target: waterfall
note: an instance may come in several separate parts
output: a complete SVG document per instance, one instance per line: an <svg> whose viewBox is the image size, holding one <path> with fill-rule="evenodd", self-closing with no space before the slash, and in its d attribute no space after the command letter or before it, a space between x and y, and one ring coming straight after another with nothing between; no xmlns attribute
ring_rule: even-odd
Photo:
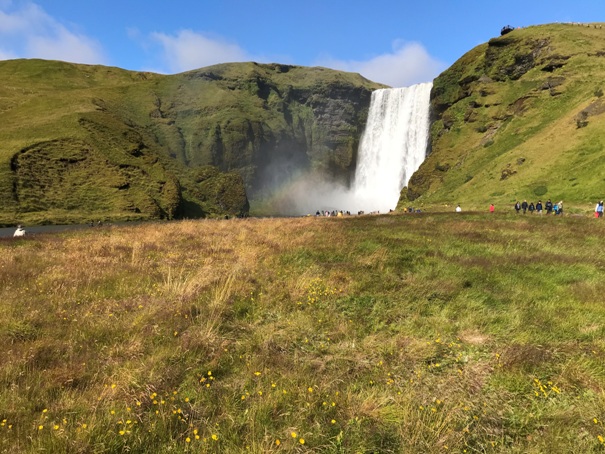
<svg viewBox="0 0 605 454"><path fill-rule="evenodd" d="M396 208L401 189L407 184L412 175L425 159L428 137L430 91L433 83L424 83L408 87L376 90L372 94L366 127L361 138L353 184L349 187L326 179L313 177L303 172L278 191L273 194L271 202L275 210L283 215L301 215L324 211L340 210L355 213L359 211L384 213Z"/></svg>
<svg viewBox="0 0 605 454"><path fill-rule="evenodd" d="M401 189L406 186L413 173L417 170L425 158L428 138L430 91L433 83L425 83L403 88L381 89L373 92L366 127L362 136L358 154L358 161L352 191L359 210L387 212L396 207Z"/></svg>

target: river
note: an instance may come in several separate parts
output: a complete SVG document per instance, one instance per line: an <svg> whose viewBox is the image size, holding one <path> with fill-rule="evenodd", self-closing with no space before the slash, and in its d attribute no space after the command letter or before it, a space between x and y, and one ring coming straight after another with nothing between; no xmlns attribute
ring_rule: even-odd
<svg viewBox="0 0 605 454"><path fill-rule="evenodd" d="M87 228L91 228L91 226L87 224L74 224L72 225L53 225L31 226L24 226L26 232L26 236L31 235L46 233L54 233ZM0 228L0 238L7 238L12 237L17 227L11 227L7 228Z"/></svg>

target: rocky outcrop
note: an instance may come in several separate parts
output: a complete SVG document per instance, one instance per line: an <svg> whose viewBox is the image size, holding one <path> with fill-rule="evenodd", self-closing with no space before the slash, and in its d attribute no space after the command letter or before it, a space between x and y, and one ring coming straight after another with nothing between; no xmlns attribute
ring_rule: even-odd
<svg viewBox="0 0 605 454"><path fill-rule="evenodd" d="M345 74L323 68L305 68L287 65L246 63L235 65L219 65L177 76L182 82L180 87L162 99L162 105L169 105L162 117L171 119L170 128L157 129L160 142L170 135L181 137L185 153L175 155L186 166L213 165L224 171L237 171L244 179L248 191L252 194L269 191L297 173L310 171L325 174L330 178L347 182L354 170L359 139L365 124L372 90L381 87L356 75ZM206 101L209 91L214 99L211 105ZM189 92L187 101L182 98L184 90ZM192 109L193 104L202 109Z"/></svg>

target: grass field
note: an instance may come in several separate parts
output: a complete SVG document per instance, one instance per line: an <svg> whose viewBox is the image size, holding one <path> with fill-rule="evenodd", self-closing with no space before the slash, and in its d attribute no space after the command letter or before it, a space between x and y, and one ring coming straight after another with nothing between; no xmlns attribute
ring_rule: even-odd
<svg viewBox="0 0 605 454"><path fill-rule="evenodd" d="M94 229L0 241L0 453L220 452L419 453L596 453L605 451L605 312L603 240L605 221L589 217L517 216L513 214L447 213L358 217L181 221Z"/></svg>

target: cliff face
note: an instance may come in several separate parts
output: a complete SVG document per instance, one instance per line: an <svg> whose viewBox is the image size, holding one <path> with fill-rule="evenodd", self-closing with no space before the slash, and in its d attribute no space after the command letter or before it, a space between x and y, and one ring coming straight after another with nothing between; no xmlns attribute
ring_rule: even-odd
<svg viewBox="0 0 605 454"><path fill-rule="evenodd" d="M275 64L269 65L247 63L236 65L220 65L175 76L171 89L158 96L160 105L154 116L170 123L169 128L156 124L154 130L161 142L182 152L175 157L186 166L213 165L224 171L235 170L242 175L251 194L268 190L296 172L315 171L346 182L354 169L357 147L366 119L372 90L379 87L357 75L342 73L322 68L305 68Z"/></svg>
<svg viewBox="0 0 605 454"><path fill-rule="evenodd" d="M94 219L118 220L210 216L245 216L249 208L248 196L264 195L296 173L310 172L347 182L354 169L358 141L364 126L372 90L381 87L356 75L326 69L249 63L220 65L171 76L133 72L112 68L36 60L0 61L0 77L5 83L0 89L0 119L4 126L0 132L0 197L3 203L0 223L29 222L81 222Z"/></svg>
<svg viewBox="0 0 605 454"><path fill-rule="evenodd" d="M517 199L566 199L574 204L589 204L600 199L600 179L594 175L594 165L605 158L602 147L605 142L603 91L605 71L605 31L600 24L582 25L558 24L517 29L477 47L466 54L435 80L431 98L430 154L402 192L401 204L465 204L467 208L486 208L491 203L502 205L512 204Z"/></svg>

